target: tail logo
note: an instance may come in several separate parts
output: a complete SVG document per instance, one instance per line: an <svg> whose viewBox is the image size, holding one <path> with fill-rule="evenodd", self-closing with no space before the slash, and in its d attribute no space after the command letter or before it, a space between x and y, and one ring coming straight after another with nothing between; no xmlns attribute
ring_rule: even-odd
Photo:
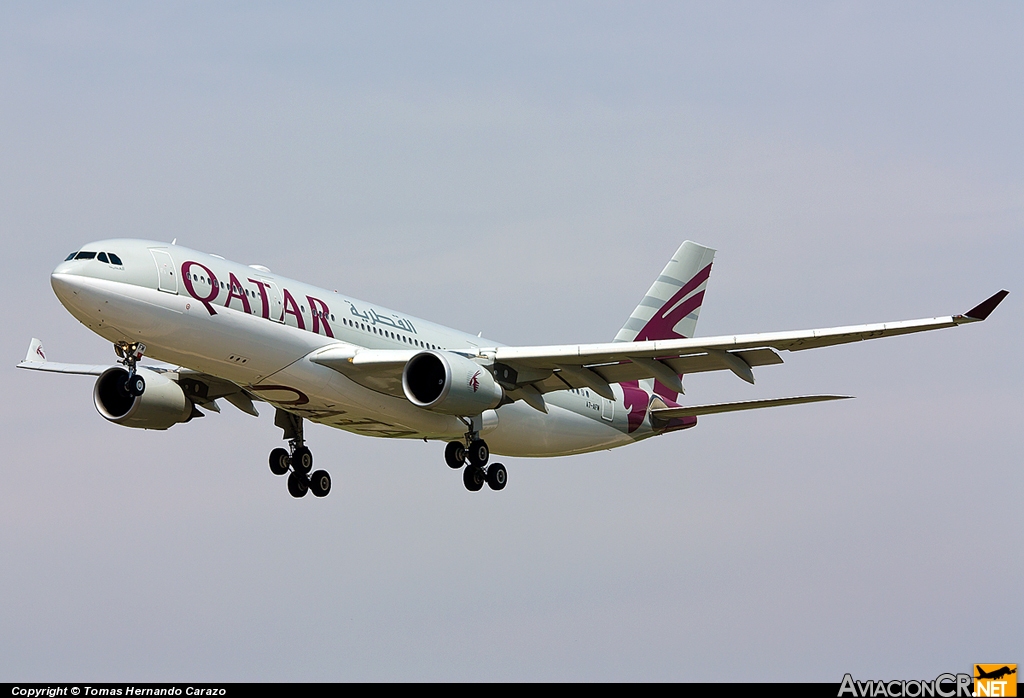
<svg viewBox="0 0 1024 698"><path fill-rule="evenodd" d="M36 347L36 353L41 357L43 361L47 361L45 356L41 345L40 345Z"/></svg>
<svg viewBox="0 0 1024 698"><path fill-rule="evenodd" d="M686 316L701 307L704 296L704 290L690 296L700 285L707 281L710 275L712 265L708 264L685 284L667 301L663 305L637 334L635 341L677 338L684 337L674 329Z"/></svg>

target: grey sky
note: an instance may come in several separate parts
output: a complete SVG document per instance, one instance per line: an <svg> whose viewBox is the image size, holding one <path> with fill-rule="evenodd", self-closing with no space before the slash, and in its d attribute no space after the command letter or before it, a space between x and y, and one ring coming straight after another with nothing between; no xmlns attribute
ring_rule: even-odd
<svg viewBox="0 0 1024 698"><path fill-rule="evenodd" d="M4 483L0 490L0 680L749 679L929 678L979 662L1021 661L1022 446L1021 308L1024 217L1024 9L1018 4L606 4L588 3L227 4L0 4L0 282L12 312L2 337ZM280 439L269 409L257 420L231 409L158 434L116 427L95 414L89 379L15 372L32 335L41 337L52 359L91 363L113 360L112 349L65 312L49 289L49 270L85 241L116 235L178 241L512 344L610 340L679 243L689 238L719 250L697 332L702 335L826 326L959 313L1003 287L1012 293L990 320L979 326L783 356L787 365L761 369L753 389L730 375L689 376L687 399L702 402L828 392L857 395L858 400L701 418L698 428L615 451L553 460L507 459L508 489L471 495L443 462L441 444L373 440L315 426L307 433L319 466L330 469L337 489L324 501L293 501L265 461Z"/></svg>

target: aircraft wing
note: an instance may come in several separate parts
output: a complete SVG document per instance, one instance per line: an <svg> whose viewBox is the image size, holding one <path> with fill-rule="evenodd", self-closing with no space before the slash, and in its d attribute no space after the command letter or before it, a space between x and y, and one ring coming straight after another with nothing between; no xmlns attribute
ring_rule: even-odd
<svg viewBox="0 0 1024 698"><path fill-rule="evenodd" d="M23 361L16 365L17 368L32 370L81 375L88 375L99 376L112 365L95 365L62 363L46 361Z"/></svg>
<svg viewBox="0 0 1024 698"><path fill-rule="evenodd" d="M409 360L424 350L417 349L379 350L362 348L346 344L330 345L313 353L309 358L312 362L328 367L345 375L357 383L376 391L398 397L404 397L402 382L402 373Z"/></svg>
<svg viewBox="0 0 1024 698"><path fill-rule="evenodd" d="M747 382L754 383L753 367L783 362L777 351L795 351L957 326L986 319L1008 293L1004 289L963 314L925 319L809 330L708 337L577 345L522 347L500 347L494 350L494 377L505 387L509 397L543 405L542 393L559 390L588 387L604 397L611 399L610 383L654 378L677 392L683 392L679 374L724 370L730 370Z"/></svg>
<svg viewBox="0 0 1024 698"><path fill-rule="evenodd" d="M523 401L545 412L543 393L574 388L588 388L608 399L614 398L609 384L654 378L677 392L683 392L679 374L729 370L750 383L754 382L753 367L783 363L778 351L795 351L956 326L986 319L1009 292L1001 291L964 314L916 320L808 330L701 338L526 347L501 347L483 350L478 359L490 368L510 399ZM422 350L375 350L339 343L316 351L309 357L310 361L336 370L368 388L399 397L403 395L402 373L407 362ZM763 407L838 398L830 396L812 396L795 401L758 404ZM749 406L710 405L701 407L720 411L756 408Z"/></svg>
<svg viewBox="0 0 1024 698"><path fill-rule="evenodd" d="M184 392L192 401L205 409L216 412L221 411L215 400L223 398L240 410L254 416L259 416L253 404L253 398L260 399L248 393L239 385L210 375L184 368L164 367L151 365L139 366L155 373L171 374L170 378L179 384ZM26 359L18 364L17 368L39 371L67 374L99 376L115 364L96 365L61 363L47 360L40 340L34 337L30 343Z"/></svg>

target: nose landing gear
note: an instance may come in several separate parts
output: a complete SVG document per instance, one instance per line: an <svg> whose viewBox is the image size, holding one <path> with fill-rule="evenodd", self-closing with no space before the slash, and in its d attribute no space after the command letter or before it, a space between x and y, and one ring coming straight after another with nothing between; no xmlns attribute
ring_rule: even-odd
<svg viewBox="0 0 1024 698"><path fill-rule="evenodd" d="M277 448L271 452L269 460L270 469L276 475L288 475L287 481L289 493L296 498L304 497L310 491L317 497L325 497L331 490L332 483L330 475L325 470L318 470L309 475L313 465L312 451L304 445L302 418L282 410L278 409L275 416L275 425L283 429L284 436L289 442L289 450Z"/></svg>
<svg viewBox="0 0 1024 698"><path fill-rule="evenodd" d="M128 375L120 387L121 392L127 397L137 398L142 396L145 391L146 384L144 378L136 373L137 362L144 356L146 348L145 344L139 343L130 343L122 341L114 344L115 353L121 359L120 363L126 367Z"/></svg>

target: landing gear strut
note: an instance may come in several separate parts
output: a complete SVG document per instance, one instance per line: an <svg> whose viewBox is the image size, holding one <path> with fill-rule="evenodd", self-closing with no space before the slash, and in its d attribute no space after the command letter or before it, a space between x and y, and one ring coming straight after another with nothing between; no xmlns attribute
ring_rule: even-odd
<svg viewBox="0 0 1024 698"><path fill-rule="evenodd" d="M126 367L129 374L120 388L126 396L136 398L141 396L145 391L146 384L144 378L136 373L137 362L143 357L146 349L145 344L122 341L114 344L115 353L121 359L120 363Z"/></svg>
<svg viewBox="0 0 1024 698"><path fill-rule="evenodd" d="M460 468L465 464L463 479L466 489L473 492L479 491L486 482L491 489L497 491L503 489L507 482L507 470L502 464L497 463L487 466L489 458L489 448L486 442L480 438L477 427L479 422L476 418L471 421L466 420L469 430L465 435L465 442L455 441L448 443L445 450L445 460L448 466L454 469Z"/></svg>
<svg viewBox="0 0 1024 698"><path fill-rule="evenodd" d="M282 429L284 438L289 441L289 449L277 448L271 452L269 462L271 471L276 475L288 475L288 490L293 497L300 498L310 491L317 497L325 497L331 491L331 477L325 470L314 471L310 476L313 464L312 452L304 444L302 418L278 408L275 417L275 425Z"/></svg>

